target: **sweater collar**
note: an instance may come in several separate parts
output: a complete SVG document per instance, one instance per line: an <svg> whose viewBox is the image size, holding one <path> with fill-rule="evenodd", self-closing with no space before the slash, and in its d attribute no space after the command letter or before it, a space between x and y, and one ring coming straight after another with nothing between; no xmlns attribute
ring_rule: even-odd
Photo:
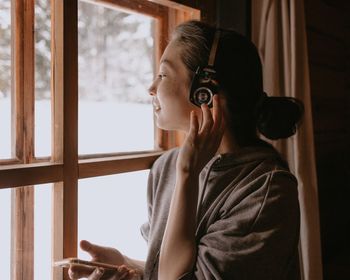
<svg viewBox="0 0 350 280"><path fill-rule="evenodd" d="M219 154L213 157L209 162L206 167L212 166L212 169L217 171L221 170L225 170L236 165L269 158L274 158L281 159L279 154L273 147L259 146L250 146L248 147L244 147L240 149L235 153L231 153Z"/></svg>

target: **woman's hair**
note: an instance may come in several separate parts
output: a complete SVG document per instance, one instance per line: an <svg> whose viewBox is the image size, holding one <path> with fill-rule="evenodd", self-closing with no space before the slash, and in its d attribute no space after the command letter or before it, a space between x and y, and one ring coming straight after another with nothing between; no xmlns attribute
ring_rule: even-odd
<svg viewBox="0 0 350 280"><path fill-rule="evenodd" d="M269 97L263 92L262 67L259 55L257 49L250 40L234 31L226 30L221 30L214 66L217 73L216 79L222 92L226 95L226 105L230 115L227 122L239 145L244 146L255 144L258 140L257 134L257 130L263 135L270 139L275 139L286 138L292 135L296 132L296 127L303 113L303 106L301 102L293 98L281 97ZM209 54L216 30L216 28L199 21L189 21L177 26L172 39L179 43L182 49L181 54L181 58L191 74L193 76L198 66L205 67L208 63Z"/></svg>

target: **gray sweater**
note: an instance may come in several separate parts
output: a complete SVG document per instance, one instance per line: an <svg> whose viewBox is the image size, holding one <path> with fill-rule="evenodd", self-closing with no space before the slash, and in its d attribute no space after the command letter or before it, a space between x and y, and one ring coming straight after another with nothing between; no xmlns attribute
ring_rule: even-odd
<svg viewBox="0 0 350 280"><path fill-rule="evenodd" d="M214 279L251 280L255 279L274 280L291 280L300 279L299 270L298 248L300 223L297 184L295 177L288 171L288 167L273 148L267 147L250 147L241 149L239 153L215 156L206 166L200 174L199 183L199 203L197 217L197 242L198 246L196 263L192 272L185 275L180 279ZM175 169L178 149L172 149L161 156L154 164L150 172L148 184L148 203L149 221L141 226L141 232L148 244L149 249L145 268L144 279L157 279L159 255L160 247L168 215L171 198L175 183Z"/></svg>

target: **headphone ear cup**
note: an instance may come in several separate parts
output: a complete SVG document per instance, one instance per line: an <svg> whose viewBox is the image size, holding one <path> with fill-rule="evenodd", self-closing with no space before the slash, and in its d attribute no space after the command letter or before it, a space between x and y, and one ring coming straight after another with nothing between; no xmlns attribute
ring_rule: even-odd
<svg viewBox="0 0 350 280"><path fill-rule="evenodd" d="M193 95L193 99L195 103L197 106L201 106L203 104L208 104L208 106L211 106L213 97L213 93L209 87L203 86L204 87L200 87L194 90Z"/></svg>
<svg viewBox="0 0 350 280"><path fill-rule="evenodd" d="M191 88L190 93L189 100L190 98L191 103L199 107L203 104L207 104L210 109L212 107L212 103L213 97L218 91L218 84L213 78L211 73L207 71L201 69L197 69L197 70L192 80Z"/></svg>

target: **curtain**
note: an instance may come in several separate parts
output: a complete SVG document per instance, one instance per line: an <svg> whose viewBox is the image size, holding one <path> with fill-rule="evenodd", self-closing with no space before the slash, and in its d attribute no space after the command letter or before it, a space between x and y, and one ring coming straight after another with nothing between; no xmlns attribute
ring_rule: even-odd
<svg viewBox="0 0 350 280"><path fill-rule="evenodd" d="M264 83L264 90L271 96L287 96L297 98L303 102L305 109L303 120L296 135L285 140L276 141L275 146L288 161L291 169L298 179L299 197L301 215L300 244L299 248L301 275L304 280L322 280L322 267L318 199L315 160L313 132L310 89L304 9L303 0L252 0L252 39L259 50L263 65Z"/></svg>

